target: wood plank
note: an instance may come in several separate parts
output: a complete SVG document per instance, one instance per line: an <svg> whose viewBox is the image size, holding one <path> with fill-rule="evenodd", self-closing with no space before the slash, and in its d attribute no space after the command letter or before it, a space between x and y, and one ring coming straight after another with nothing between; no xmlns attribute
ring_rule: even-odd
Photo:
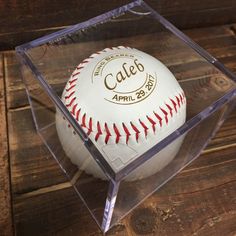
<svg viewBox="0 0 236 236"><path fill-rule="evenodd" d="M5 94L4 75L3 58L3 54L0 54L0 121L1 119L0 126L0 213L0 234L4 236L13 235L12 216L11 202L10 185L10 169L9 165L8 144L8 136L7 132L6 113Z"/></svg>
<svg viewBox="0 0 236 236"><path fill-rule="evenodd" d="M65 5L64 1L54 1L44 0L39 2L35 1L25 1L18 0L14 1L0 1L0 14L2 17L0 21L1 26L0 33L0 49L13 49L15 46L32 40L47 33L54 31L59 27L71 25L88 19L127 3L131 1L128 0L116 0L112 1L106 0L98 4L96 0L91 0L87 1L77 0L70 1L70 4ZM213 0L201 1L200 2L183 0L174 2L172 1L163 1L147 0L147 2L155 9L165 16L177 26L183 28L203 27L222 24L232 23L236 22L236 16L234 13L236 9L235 1L230 0L222 1Z"/></svg>
<svg viewBox="0 0 236 236"><path fill-rule="evenodd" d="M96 4L96 0L90 1L82 1L74 0L65 6L65 2L60 0L56 2L47 0L39 1L41 2L29 1L13 1L4 2L6 1L0 1L0 13L2 17L0 35L0 49L14 49L15 46L31 40L52 31L55 31L57 27L66 26L80 22L78 21L83 21L112 9L121 5L128 1L121 0L111 1L106 0L103 4Z"/></svg>
<svg viewBox="0 0 236 236"><path fill-rule="evenodd" d="M212 9L206 9L196 10L192 8L188 11L184 12L179 11L174 14L165 14L165 17L171 22L179 28L184 29L203 27L207 27L215 25L220 25L234 23L236 21L234 13L236 8L233 4L232 6L228 5L230 6L224 8L218 9L213 7Z"/></svg>
<svg viewBox="0 0 236 236"><path fill-rule="evenodd" d="M159 8L163 11L164 11L168 14L179 12L191 11L192 9L197 10L206 10L221 9L229 7L231 7L235 4L230 0L228 0L221 2L213 0L200 1L198 2L194 1L188 2L188 4L187 5L185 0L181 0L174 2L170 0L160 0L159 3Z"/></svg>
<svg viewBox="0 0 236 236"><path fill-rule="evenodd" d="M91 224L92 220L90 215L80 199L78 197L75 192L73 188L65 188L67 189L59 190L47 194L43 194L36 196L31 197L24 199L20 199L15 201L15 217L17 232L18 235L25 235L25 236L34 234L35 235L48 235L57 234L59 231L69 227L79 222L80 226L79 234L86 235L86 232L94 232L94 235L100 235L99 230L95 224ZM71 231L71 234L76 233L76 232ZM27 205L23 202L27 202L28 207ZM27 228L25 224L28 224Z"/></svg>
<svg viewBox="0 0 236 236"><path fill-rule="evenodd" d="M202 155L192 165L188 167L153 195L139 207L134 210L128 217L128 227L132 229L134 235L144 234L163 235L212 235L216 236L221 235L235 235L236 231L235 221L236 217L235 184L236 179L235 170L235 157L236 147L224 151L216 152L209 155ZM218 158L218 162L215 163L215 158ZM205 164L201 163L198 167L199 162L205 162Z"/></svg>

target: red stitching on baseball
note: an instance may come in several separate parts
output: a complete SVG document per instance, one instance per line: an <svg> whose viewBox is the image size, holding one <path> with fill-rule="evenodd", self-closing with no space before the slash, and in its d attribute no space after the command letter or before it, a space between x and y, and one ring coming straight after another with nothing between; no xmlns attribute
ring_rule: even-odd
<svg viewBox="0 0 236 236"><path fill-rule="evenodd" d="M171 117L173 117L172 108L170 107L171 106L166 103L165 105L166 105L169 110Z"/></svg>
<svg viewBox="0 0 236 236"><path fill-rule="evenodd" d="M76 78L71 81L69 80L70 85L77 81L77 78Z"/></svg>
<svg viewBox="0 0 236 236"><path fill-rule="evenodd" d="M148 116L146 116L149 121L152 125L153 132L155 133L155 128L156 122Z"/></svg>
<svg viewBox="0 0 236 236"><path fill-rule="evenodd" d="M65 99L69 99L75 92L76 91L72 91L68 96L65 96Z"/></svg>
<svg viewBox="0 0 236 236"><path fill-rule="evenodd" d="M76 97L74 97L70 102L66 104L66 107L70 107L73 103L75 101Z"/></svg>
<svg viewBox="0 0 236 236"><path fill-rule="evenodd" d="M81 126L86 128L86 114L85 112L82 118L82 121Z"/></svg>
<svg viewBox="0 0 236 236"><path fill-rule="evenodd" d="M175 112L177 113L177 106L176 102L172 99L170 97L170 100L172 103L174 107Z"/></svg>
<svg viewBox="0 0 236 236"><path fill-rule="evenodd" d="M168 124L168 113L167 113L165 109L164 111L164 109L160 107L160 109L163 113L165 117L166 124Z"/></svg>
<svg viewBox="0 0 236 236"><path fill-rule="evenodd" d="M80 71L79 71L74 74L72 74L72 77L74 77L80 74Z"/></svg>
<svg viewBox="0 0 236 236"><path fill-rule="evenodd" d="M66 92L68 92L77 85L75 84L66 89Z"/></svg>
<svg viewBox="0 0 236 236"><path fill-rule="evenodd" d="M75 69L80 70L84 68L85 67L81 66L79 66Z"/></svg>
<svg viewBox="0 0 236 236"><path fill-rule="evenodd" d="M128 144L129 136L131 135L128 129L125 125L126 124L122 123L123 128L126 134L126 144Z"/></svg>
<svg viewBox="0 0 236 236"><path fill-rule="evenodd" d="M158 119L160 126L161 128L162 126L162 118L155 112L153 112L157 119Z"/></svg>
<svg viewBox="0 0 236 236"><path fill-rule="evenodd" d="M89 134L93 131L92 128L92 118L90 117L89 121L89 125L87 135L91 135Z"/></svg>
<svg viewBox="0 0 236 236"><path fill-rule="evenodd" d="M79 121L79 117L81 109L79 109L78 111L77 109L76 116L76 121L78 122Z"/></svg>
<svg viewBox="0 0 236 236"><path fill-rule="evenodd" d="M97 133L95 137L95 141L97 141L99 137L102 133L99 121L97 123Z"/></svg>
<svg viewBox="0 0 236 236"><path fill-rule="evenodd" d="M180 100L177 95L176 97L175 95L175 97L177 100L178 107L180 108Z"/></svg>
<svg viewBox="0 0 236 236"><path fill-rule="evenodd" d="M140 130L139 132L138 128L131 122L130 121L131 126L135 132L136 141L138 142Z"/></svg>
<svg viewBox="0 0 236 236"><path fill-rule="evenodd" d="M74 116L75 114L76 108L78 104L76 102L75 106L74 104L71 112Z"/></svg>
<svg viewBox="0 0 236 236"><path fill-rule="evenodd" d="M105 142L107 144L111 135L111 134L108 127L106 121L105 124L105 129L106 133Z"/></svg>
<svg viewBox="0 0 236 236"><path fill-rule="evenodd" d="M113 128L116 135L116 143L118 143L121 135L120 134L119 130L118 129L115 124L113 124Z"/></svg>
<svg viewBox="0 0 236 236"><path fill-rule="evenodd" d="M144 130L145 136L146 137L147 136L147 132L148 128L139 118L139 121Z"/></svg>

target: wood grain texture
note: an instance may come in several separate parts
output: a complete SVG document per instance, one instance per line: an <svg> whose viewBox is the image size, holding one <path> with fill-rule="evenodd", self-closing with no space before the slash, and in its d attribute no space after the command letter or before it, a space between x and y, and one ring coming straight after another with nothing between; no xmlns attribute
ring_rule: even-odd
<svg viewBox="0 0 236 236"><path fill-rule="evenodd" d="M141 235L234 235L236 231L235 225L236 215L236 190L235 186L236 178L235 172L236 164L236 137L235 133L236 125L236 109L229 117L200 157L192 164L186 168L159 191L154 194L125 218L122 222L109 231L108 235L132 236ZM17 235L81 235L92 236L102 235L87 211L60 169L40 140L35 131L31 114L25 94L23 85L20 79L19 65L16 60L14 52L5 52L7 94L10 152L12 168L12 187L15 225ZM236 71L236 46L235 35L231 25L227 26L185 31L187 34L225 63L231 69ZM183 79L187 78L192 73L196 75L201 64L198 64L196 58L191 58L187 67L183 67L180 62L172 68L180 73ZM153 43L150 36L145 36L150 38L150 49ZM178 53L182 53L180 48Z"/></svg>
<svg viewBox="0 0 236 236"><path fill-rule="evenodd" d="M113 0L115 1L103 0L99 4L94 0L74 0L65 6L65 1L51 1L47 0L39 1L29 1L17 0L15 1L0 1L0 13L1 17L0 22L1 27L0 32L0 49L12 49L16 46L29 41L56 30L61 27L71 25L83 21L129 2L129 0ZM151 0L146 1L155 9L165 16L176 25L181 28L203 27L220 24L227 24L236 22L236 16L234 13L236 9L236 2L231 0L220 1L214 0L189 1L185 0L175 1L168 0L168 1L163 0L159 1Z"/></svg>
<svg viewBox="0 0 236 236"><path fill-rule="evenodd" d="M138 234L146 234L152 231L153 235L222 235L234 235L236 231L234 222L236 217L235 198L233 197L235 190L235 176L234 172L235 166L235 158L234 158L236 147L222 151L213 152L209 155L203 155L194 163L184 170L159 191L155 194L139 208L130 214L130 223L133 230ZM149 211L148 216L156 217L155 223L150 226L146 226L145 217L138 212L144 209ZM228 157L231 161L226 165ZM215 160L217 156L219 160ZM144 222L142 227L141 223Z"/></svg>
<svg viewBox="0 0 236 236"><path fill-rule="evenodd" d="M5 96L4 73L3 55L0 53L0 210L0 235L7 236L13 235L12 226L11 204L10 183L10 170L9 166L8 143L8 138L6 120L6 111Z"/></svg>

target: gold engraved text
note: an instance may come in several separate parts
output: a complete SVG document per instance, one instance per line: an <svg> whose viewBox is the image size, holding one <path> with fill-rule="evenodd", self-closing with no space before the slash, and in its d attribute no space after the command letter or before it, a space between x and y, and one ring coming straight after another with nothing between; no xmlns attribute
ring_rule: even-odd
<svg viewBox="0 0 236 236"><path fill-rule="evenodd" d="M138 73L138 72L142 72L144 71L144 67L143 64L139 63L137 58L134 61L134 65L132 65L128 66L127 63L123 63L120 71L118 71L116 75L113 75L113 73L110 73L105 76L104 80L104 84L106 88L110 90L114 90L117 86L117 83L121 83L132 76Z"/></svg>

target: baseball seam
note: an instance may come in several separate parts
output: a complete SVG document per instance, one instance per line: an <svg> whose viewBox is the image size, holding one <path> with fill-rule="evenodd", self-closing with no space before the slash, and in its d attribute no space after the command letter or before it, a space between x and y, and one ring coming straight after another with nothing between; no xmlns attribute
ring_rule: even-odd
<svg viewBox="0 0 236 236"><path fill-rule="evenodd" d="M165 103L165 105L160 106L158 111L153 111L152 115L150 114L146 115L146 121L138 118L139 128L131 120L129 125L126 123L122 122L122 128L119 128L119 124L114 123L110 128L106 121L103 125L99 120L96 125L94 122L93 117L89 117L86 113L81 114L81 108L79 107L79 103L76 102L77 98L75 95L75 89L77 80L79 75L86 65L91 60L101 53L116 49L131 48L122 46L117 47L109 48L104 49L93 54L88 58L84 60L78 65L76 69L71 76L69 80L65 89L64 100L65 98L65 105L70 112L76 120L86 132L88 136L92 133L94 133L94 138L97 143L101 136L104 136L104 141L107 145L112 136L115 140L115 143L119 143L122 136L126 136L125 137L126 144L128 144L131 134L134 133L136 142L138 142L143 131L145 138L146 138L149 132L155 133L158 125L162 128L165 122L166 126L175 113L177 114L179 110L186 102L185 94L182 91L173 97L169 98ZM70 127L69 123L67 127ZM151 131L150 130L150 124L151 126ZM124 133L124 135L121 134Z"/></svg>

